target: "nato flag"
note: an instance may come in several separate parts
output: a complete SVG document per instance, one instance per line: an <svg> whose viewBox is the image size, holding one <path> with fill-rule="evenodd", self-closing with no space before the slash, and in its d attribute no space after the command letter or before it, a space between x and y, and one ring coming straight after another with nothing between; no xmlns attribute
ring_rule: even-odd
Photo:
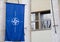
<svg viewBox="0 0 60 42"><path fill-rule="evenodd" d="M6 24L5 37L5 41L24 41L24 9L25 5L23 4L10 3L6 3Z"/></svg>

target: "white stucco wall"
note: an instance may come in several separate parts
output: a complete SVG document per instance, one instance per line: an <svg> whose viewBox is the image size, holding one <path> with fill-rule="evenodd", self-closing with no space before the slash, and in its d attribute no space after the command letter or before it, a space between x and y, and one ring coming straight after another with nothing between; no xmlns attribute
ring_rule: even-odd
<svg viewBox="0 0 60 42"><path fill-rule="evenodd" d="M5 34L4 36L5 28L5 10L4 12L5 8L4 5L5 7L4 0L0 0L0 42L4 42L4 38Z"/></svg>
<svg viewBox="0 0 60 42"><path fill-rule="evenodd" d="M51 9L51 13L52 12L54 12L55 24L56 25L58 26L56 26L54 27L53 24L54 26L54 22L52 22L52 30L51 29L52 33L52 42L60 42L60 22L59 9L58 0L52 0L53 6L53 11ZM55 28L56 27L56 29L57 33L55 33ZM52 14L53 14L54 13L52 13ZM53 18L52 19L53 21Z"/></svg>

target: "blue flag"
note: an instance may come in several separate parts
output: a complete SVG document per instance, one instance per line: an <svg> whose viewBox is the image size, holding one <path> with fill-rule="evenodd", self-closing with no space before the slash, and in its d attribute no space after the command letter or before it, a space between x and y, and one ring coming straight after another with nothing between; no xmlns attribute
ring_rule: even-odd
<svg viewBox="0 0 60 42"><path fill-rule="evenodd" d="M6 3L6 26L5 37L5 41L24 41L24 9L25 5L24 4L20 4L10 3Z"/></svg>

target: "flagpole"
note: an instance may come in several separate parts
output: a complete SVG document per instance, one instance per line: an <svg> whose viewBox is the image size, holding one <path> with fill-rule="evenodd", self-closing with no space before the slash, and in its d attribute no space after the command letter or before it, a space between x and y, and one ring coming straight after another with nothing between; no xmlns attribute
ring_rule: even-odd
<svg viewBox="0 0 60 42"><path fill-rule="evenodd" d="M51 28L52 32L52 42L60 42L60 20L59 11L59 7L58 0L51 0L51 13L53 18L52 19L52 30Z"/></svg>
<svg viewBox="0 0 60 42"><path fill-rule="evenodd" d="M4 0L0 0L0 42L4 42L4 38L5 30L5 5Z"/></svg>
<svg viewBox="0 0 60 42"><path fill-rule="evenodd" d="M25 36L25 42L31 42L31 17L30 19L31 15L30 17L31 13L31 8L30 10L31 6L30 3L31 5L31 0L22 0L22 4L25 4L25 14L24 18L25 16L24 20L25 20L24 24Z"/></svg>

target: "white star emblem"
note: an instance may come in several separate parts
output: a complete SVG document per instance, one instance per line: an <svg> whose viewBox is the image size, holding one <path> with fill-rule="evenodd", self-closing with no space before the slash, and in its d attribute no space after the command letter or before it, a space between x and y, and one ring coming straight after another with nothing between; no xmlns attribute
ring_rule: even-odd
<svg viewBox="0 0 60 42"><path fill-rule="evenodd" d="M19 19L15 17L16 18L13 18L11 22L12 22L13 26L14 24L15 26L19 24Z"/></svg>

